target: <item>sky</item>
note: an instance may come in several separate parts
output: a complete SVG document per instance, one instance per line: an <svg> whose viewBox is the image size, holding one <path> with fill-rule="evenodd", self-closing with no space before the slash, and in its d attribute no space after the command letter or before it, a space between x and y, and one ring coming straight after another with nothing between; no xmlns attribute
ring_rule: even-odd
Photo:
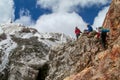
<svg viewBox="0 0 120 80"><path fill-rule="evenodd" d="M20 23L26 26L32 27L37 29L40 32L57 32L64 33L73 37L75 37L74 30L74 29L77 25L81 30L82 31L87 28L86 25L87 24L88 24L92 25L94 29L97 27L102 26L105 16L109 8L111 1L112 0L0 0L0 14L1 20L0 18L0 23L6 23L10 21L12 18L14 24L15 23Z"/></svg>

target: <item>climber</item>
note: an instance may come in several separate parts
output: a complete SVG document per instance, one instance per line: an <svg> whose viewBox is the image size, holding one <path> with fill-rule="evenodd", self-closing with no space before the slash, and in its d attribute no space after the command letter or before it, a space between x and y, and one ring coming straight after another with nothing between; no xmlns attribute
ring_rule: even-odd
<svg viewBox="0 0 120 80"><path fill-rule="evenodd" d="M89 33L93 31L93 29L91 25L87 24L88 32Z"/></svg>
<svg viewBox="0 0 120 80"><path fill-rule="evenodd" d="M81 32L79 28L77 27L75 27L75 32L77 40L78 39L80 35Z"/></svg>
<svg viewBox="0 0 120 80"><path fill-rule="evenodd" d="M97 32L95 36L95 38L100 39L100 33L101 35L100 27L95 29L97 30Z"/></svg>
<svg viewBox="0 0 120 80"><path fill-rule="evenodd" d="M102 45L105 50L106 47L106 42L107 32L109 32L109 29L106 29L102 27L99 28L100 32L100 36Z"/></svg>

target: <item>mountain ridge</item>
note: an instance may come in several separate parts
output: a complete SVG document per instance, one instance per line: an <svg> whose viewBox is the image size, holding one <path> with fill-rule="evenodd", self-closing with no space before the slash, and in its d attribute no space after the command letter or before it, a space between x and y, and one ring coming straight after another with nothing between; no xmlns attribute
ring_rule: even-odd
<svg viewBox="0 0 120 80"><path fill-rule="evenodd" d="M22 77L25 77L29 79L35 79L38 73L38 69L49 61L49 52L50 48L55 47L59 45L63 44L69 41L70 41L74 40L68 36L64 35L66 34L56 33L40 33L35 29L26 27L20 24L8 23L10 24L5 24L1 25L2 27L3 33L1 33L0 38L0 75L1 79L0 80L9 79L9 80L24 79L26 79ZM32 77L28 74L28 69L32 75L32 71L34 73ZM25 75L27 76L22 76Z"/></svg>
<svg viewBox="0 0 120 80"><path fill-rule="evenodd" d="M110 8L108 12L104 21L103 26L110 29L110 33L108 34L110 39L107 40L107 47L106 49L102 48L100 41L100 40L95 37L95 36L97 32L91 32L90 34L82 33L78 40L73 40L70 38L65 38L66 40L63 39L64 35L59 33L53 34L55 33L50 33L50 35L46 34L41 34L36 31L36 30L24 27L16 32L12 31L9 31L10 29L6 32L12 32L11 35L6 35L5 33L0 36L0 41L5 41L3 46L1 45L3 49L0 52L0 62L2 63L4 54L5 53L1 52L8 49L5 49L13 44L17 43L17 48L15 45L15 50L11 49L10 55L7 55L7 63L5 63L6 66L0 74L0 80L119 80L120 78L120 69L119 71L120 65L120 35L119 30L120 26L119 21L120 23L119 17L120 19L120 10L119 8L120 0L113 0L110 6ZM56 42L57 44L61 44L54 47L51 45L53 44L49 42ZM8 39L9 45L6 43L5 39ZM61 40L64 40L62 44ZM66 42L64 44L64 41L68 41ZM57 41L60 41L60 42L57 43ZM43 41L46 40L45 42Z"/></svg>

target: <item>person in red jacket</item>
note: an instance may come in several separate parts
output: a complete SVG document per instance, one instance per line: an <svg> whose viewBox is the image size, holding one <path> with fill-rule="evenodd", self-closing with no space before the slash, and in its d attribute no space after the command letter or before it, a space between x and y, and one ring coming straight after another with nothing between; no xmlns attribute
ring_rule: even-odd
<svg viewBox="0 0 120 80"><path fill-rule="evenodd" d="M81 32L79 28L77 27L75 27L75 32L77 40L78 38L79 37Z"/></svg>

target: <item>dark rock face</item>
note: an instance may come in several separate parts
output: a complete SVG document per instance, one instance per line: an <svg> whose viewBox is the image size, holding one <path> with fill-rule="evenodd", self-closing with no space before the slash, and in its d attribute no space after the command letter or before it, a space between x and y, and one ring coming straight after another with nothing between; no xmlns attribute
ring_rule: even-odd
<svg viewBox="0 0 120 80"><path fill-rule="evenodd" d="M39 72L36 80L45 80L45 79L48 74L49 68L49 64L44 64L40 69L39 67Z"/></svg>
<svg viewBox="0 0 120 80"><path fill-rule="evenodd" d="M3 40L5 40L7 38L5 33L4 33L0 35L0 41Z"/></svg>
<svg viewBox="0 0 120 80"><path fill-rule="evenodd" d="M7 68L6 68L1 72L0 73L0 80L8 80L9 73L9 69Z"/></svg>

